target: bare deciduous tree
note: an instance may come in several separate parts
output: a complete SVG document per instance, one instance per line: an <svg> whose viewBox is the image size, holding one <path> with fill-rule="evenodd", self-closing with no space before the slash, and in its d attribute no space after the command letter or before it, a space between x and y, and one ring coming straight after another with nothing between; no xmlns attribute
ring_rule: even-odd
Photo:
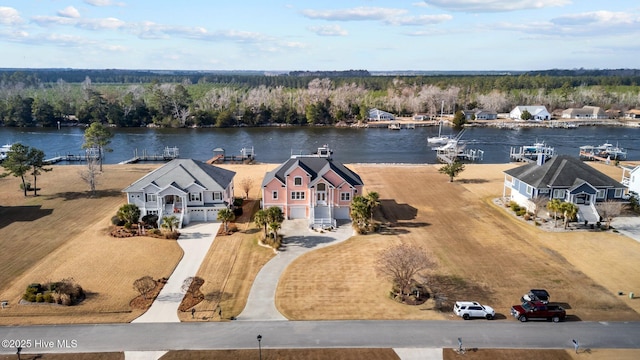
<svg viewBox="0 0 640 360"><path fill-rule="evenodd" d="M98 160L92 158L88 158L86 167L80 169L79 173L81 178L89 187L92 197L95 196L96 189L98 182L98 176L102 174L99 168Z"/></svg>
<svg viewBox="0 0 640 360"><path fill-rule="evenodd" d="M240 180L240 185L245 194L245 199L248 199L250 190L252 189L254 182L255 181L251 178L244 178Z"/></svg>
<svg viewBox="0 0 640 360"><path fill-rule="evenodd" d="M614 218L619 216L622 212L624 205L622 202L611 200L606 201L598 204L597 208L600 213L602 217L606 222L606 228L609 229L612 221Z"/></svg>
<svg viewBox="0 0 640 360"><path fill-rule="evenodd" d="M547 197L537 196L529 200L533 204L533 208L534 220L537 219L538 215L541 210L545 208L546 205L549 200Z"/></svg>
<svg viewBox="0 0 640 360"><path fill-rule="evenodd" d="M391 281L398 286L402 294L406 294L410 291L413 278L422 271L433 267L435 263L422 247L405 244L399 244L380 252L376 261L375 267L377 272Z"/></svg>
<svg viewBox="0 0 640 360"><path fill-rule="evenodd" d="M144 276L134 281L133 285L136 290L143 296L146 301L147 298L147 294L156 287L156 281L150 276Z"/></svg>
<svg viewBox="0 0 640 360"><path fill-rule="evenodd" d="M193 297L197 297L197 293L199 293L200 286L204 283L204 279L200 277L195 276L193 277L189 277L185 279L182 285L181 289L185 294L189 294Z"/></svg>

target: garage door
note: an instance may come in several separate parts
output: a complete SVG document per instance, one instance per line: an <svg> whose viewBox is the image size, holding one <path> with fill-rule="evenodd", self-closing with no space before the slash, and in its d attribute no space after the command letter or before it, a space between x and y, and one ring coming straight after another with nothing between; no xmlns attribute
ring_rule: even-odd
<svg viewBox="0 0 640 360"><path fill-rule="evenodd" d="M348 207L343 207L339 208L334 208L334 217L335 219L348 220L350 219L350 212Z"/></svg>
<svg viewBox="0 0 640 360"><path fill-rule="evenodd" d="M219 209L208 209L206 218L208 222L213 222L217 221L218 213Z"/></svg>
<svg viewBox="0 0 640 360"><path fill-rule="evenodd" d="M289 219L302 219L306 218L306 208L304 207L292 207L290 208L289 209Z"/></svg>
<svg viewBox="0 0 640 360"><path fill-rule="evenodd" d="M205 217L205 214L203 209L191 209L190 212L190 222L199 221L204 221Z"/></svg>

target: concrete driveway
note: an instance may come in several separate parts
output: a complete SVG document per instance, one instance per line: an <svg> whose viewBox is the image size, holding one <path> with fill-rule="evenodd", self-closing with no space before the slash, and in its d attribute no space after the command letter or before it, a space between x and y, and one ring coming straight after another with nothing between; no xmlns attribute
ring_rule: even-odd
<svg viewBox="0 0 640 360"><path fill-rule="evenodd" d="M170 276L167 282L147 312L136 319L131 323L155 323L180 322L178 315L178 308L185 294L182 288L184 280L189 277L195 276L209 249L212 244L221 224L217 223L195 223L179 230L181 235L177 241L184 253L182 258ZM165 352L125 352L125 360L152 360L159 359Z"/></svg>
<svg viewBox="0 0 640 360"><path fill-rule="evenodd" d="M260 270L252 286L245 308L236 320L249 320L253 321L260 320L288 320L275 308L275 293L280 277L288 265L300 256L310 251L341 242L353 236L354 232L350 222L340 223L337 229L321 233L310 230L308 224L308 220L302 219L298 220L284 220L280 233L284 236L284 248Z"/></svg>
<svg viewBox="0 0 640 360"><path fill-rule="evenodd" d="M633 217L622 217L614 218L611 224L613 227L621 233L639 242L640 242L640 216L635 216Z"/></svg>

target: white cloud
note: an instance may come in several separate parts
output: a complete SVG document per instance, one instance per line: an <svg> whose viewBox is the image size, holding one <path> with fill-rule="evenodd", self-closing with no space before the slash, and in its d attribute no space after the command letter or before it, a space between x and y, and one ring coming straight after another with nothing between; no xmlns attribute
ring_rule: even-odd
<svg viewBox="0 0 640 360"><path fill-rule="evenodd" d="M0 6L0 24L11 25L15 25L23 23L23 20L17 10L13 8Z"/></svg>
<svg viewBox="0 0 640 360"><path fill-rule="evenodd" d="M72 6L69 6L64 9L57 12L58 15L62 17L73 18L77 18L81 17L79 12L76 8Z"/></svg>
<svg viewBox="0 0 640 360"><path fill-rule="evenodd" d="M640 18L638 15L633 15L628 13L604 11L597 11L593 12L567 15L552 19L551 22L557 25L574 26L605 25L611 26L628 24L630 25L634 24L638 25Z"/></svg>
<svg viewBox="0 0 640 360"><path fill-rule="evenodd" d="M98 7L117 6L125 6L125 3L121 2L116 2L112 0L84 0L84 2L90 5Z"/></svg>
<svg viewBox="0 0 640 360"><path fill-rule="evenodd" d="M334 21L350 21L383 20L394 18L405 15L408 11L401 9L396 9L372 7L359 7L355 8L338 10L312 10L310 9L302 10L302 14L306 17L313 19L320 19Z"/></svg>
<svg viewBox="0 0 640 360"><path fill-rule="evenodd" d="M442 8L450 11L467 12L473 13L480 12L504 12L528 9L538 9L550 7L557 7L571 4L572 0L424 0L425 3L432 6Z"/></svg>
<svg viewBox="0 0 640 360"><path fill-rule="evenodd" d="M320 36L344 36L349 35L347 31L338 25L327 25L323 26L314 26L308 27L308 30L315 33Z"/></svg>
<svg viewBox="0 0 640 360"><path fill-rule="evenodd" d="M384 21L389 24L396 25L425 25L436 24L451 20L454 18L450 15L446 14L440 15L428 15L410 16L402 17L391 19Z"/></svg>
<svg viewBox="0 0 640 360"><path fill-rule="evenodd" d="M417 26L433 24L451 20L453 17L449 15L416 15L418 16L409 15L408 11L404 9L399 9L372 7L357 7L357 8L334 10L314 10L308 9L301 11L304 16L311 19L318 19L332 21L380 21L388 25L413 26Z"/></svg>
<svg viewBox="0 0 640 360"><path fill-rule="evenodd" d="M125 22L115 18L109 18L83 19L55 16L37 16L32 18L33 21L39 25L44 27L52 25L64 25L73 26L88 30L114 30L123 28L127 25Z"/></svg>
<svg viewBox="0 0 640 360"><path fill-rule="evenodd" d="M531 37L549 36L554 37L567 37L571 36L575 37L594 36L601 37L605 36L620 35L640 34L640 15L632 13L628 13L604 11L596 11L583 13L566 15L554 18L548 21L540 22L520 23L516 24L512 23L496 23L492 24L492 28L497 30L516 31L522 32Z"/></svg>

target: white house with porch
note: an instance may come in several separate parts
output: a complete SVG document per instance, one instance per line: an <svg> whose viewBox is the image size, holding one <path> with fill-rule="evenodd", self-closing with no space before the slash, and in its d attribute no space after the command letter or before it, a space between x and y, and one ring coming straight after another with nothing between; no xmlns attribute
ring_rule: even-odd
<svg viewBox="0 0 640 360"><path fill-rule="evenodd" d="M233 180L235 172L202 162L190 159L174 159L146 175L123 190L127 195L128 204L135 204L141 211L141 216L150 215L157 215L160 221L165 216L176 216L179 220L179 227L197 221L206 222L217 221L218 211L229 207L233 202L234 187Z"/></svg>

